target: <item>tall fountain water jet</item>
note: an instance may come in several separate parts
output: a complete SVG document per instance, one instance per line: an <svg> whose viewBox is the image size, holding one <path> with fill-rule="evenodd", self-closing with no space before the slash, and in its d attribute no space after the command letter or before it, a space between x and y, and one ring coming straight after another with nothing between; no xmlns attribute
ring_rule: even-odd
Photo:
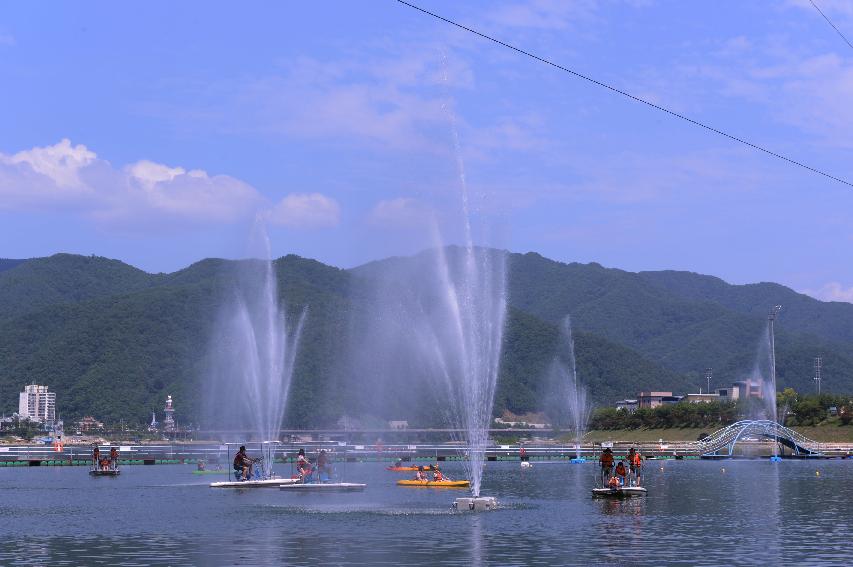
<svg viewBox="0 0 853 567"><path fill-rule="evenodd" d="M455 440L463 446L466 458L463 462L474 496L479 496L501 354L506 308L506 252L474 246L470 241L464 246L441 246L437 239L437 246L414 257L371 266L361 283L371 299L366 321L358 323L353 371L378 390L373 396L379 405L391 406L405 400L409 414L431 426L450 429ZM398 396L392 400L385 399L387 390L398 390ZM426 415L421 414L426 406L436 409ZM399 379L405 380L406 386L400 390Z"/></svg>
<svg viewBox="0 0 853 567"><path fill-rule="evenodd" d="M557 353L551 367L552 381L557 387L559 404L565 404L575 437L575 457L572 462L577 463L586 462L581 456L580 448L590 414L590 406L588 402L588 390L579 379L576 366L575 347L574 343L570 316L566 316L561 325L560 342Z"/></svg>
<svg viewBox="0 0 853 567"><path fill-rule="evenodd" d="M280 302L275 266L271 258L269 240L261 220L255 223L253 254L261 254L263 259L251 259L238 262L230 276L211 345L211 389L208 407L213 421L220 423L220 428L253 436L260 441L275 441L279 437L294 369L298 344L306 314L304 309L292 322Z"/></svg>
<svg viewBox="0 0 853 567"><path fill-rule="evenodd" d="M464 244L461 260L452 271L444 248L439 255L442 283L453 330L443 346L446 354L454 354L455 364L443 374L457 421L461 421L464 428L468 452L467 469L473 495L479 498L495 392L499 369L506 312L506 256L504 252L475 247L472 233L470 201L466 174L455 116L445 103L444 108L449 116L458 176L460 181ZM445 83L447 78L445 60Z"/></svg>

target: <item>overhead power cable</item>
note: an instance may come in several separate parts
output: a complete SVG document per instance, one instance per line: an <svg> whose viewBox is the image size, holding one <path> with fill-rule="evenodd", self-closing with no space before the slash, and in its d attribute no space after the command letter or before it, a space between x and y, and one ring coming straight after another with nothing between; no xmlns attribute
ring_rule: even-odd
<svg viewBox="0 0 853 567"><path fill-rule="evenodd" d="M811 4L817 11L826 21L838 34L845 42L853 50L853 45L841 31L834 24L817 5L813 0L809 0Z"/></svg>
<svg viewBox="0 0 853 567"><path fill-rule="evenodd" d="M848 186L853 187L853 182L826 172L736 136L635 95L581 73L491 36L466 26L435 13L403 0L395 0L399 3L427 15L514 51L523 55L593 84L655 109L751 148L804 169Z"/></svg>

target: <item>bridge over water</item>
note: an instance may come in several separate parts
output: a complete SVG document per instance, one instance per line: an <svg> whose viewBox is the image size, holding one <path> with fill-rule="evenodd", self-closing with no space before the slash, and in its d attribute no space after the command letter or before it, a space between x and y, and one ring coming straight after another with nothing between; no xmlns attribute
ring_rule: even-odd
<svg viewBox="0 0 853 567"><path fill-rule="evenodd" d="M789 448L794 454L804 456L818 456L823 454L823 445L807 438L795 431L771 420L742 420L719 430L702 440L695 442L691 448L703 456L731 456L735 446L738 442L748 437L761 437L775 441Z"/></svg>

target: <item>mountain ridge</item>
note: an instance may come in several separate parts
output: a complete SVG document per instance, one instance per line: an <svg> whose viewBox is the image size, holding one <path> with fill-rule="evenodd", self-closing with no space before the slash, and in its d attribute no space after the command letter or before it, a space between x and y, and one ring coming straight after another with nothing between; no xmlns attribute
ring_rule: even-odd
<svg viewBox="0 0 853 567"><path fill-rule="evenodd" d="M591 386L592 399L600 405L635 395L638 389L668 389L683 393L705 387L704 368L714 367L716 387L726 385L750 371L770 306L780 301L785 305L777 323L778 386L810 389L812 356L824 356L825 390L853 391L853 348L847 344L848 331L853 338L853 305L818 301L777 284L732 285L716 277L680 271L629 272L596 264L561 263L531 252L508 255L508 299L510 308L495 410L522 413L542 407L544 375L556 345L558 323L570 313L577 334L579 375ZM45 383L58 393L59 410L70 416L92 413L103 419L143 420L159 409L167 392L179 399L185 420L203 421L204 354L223 294L245 260L204 259L170 273L148 273L120 261L96 257L62 254L23 261L0 271L0 409L14 412L18 393L26 382ZM360 310L370 307L353 278L429 259L429 250L416 255L383 259L345 270L291 254L274 260L281 298L289 311L309 310L288 409L292 425L333 424L340 416L375 412L380 419L405 412L406 388L398 383L389 385L394 409L362 406L345 344Z"/></svg>

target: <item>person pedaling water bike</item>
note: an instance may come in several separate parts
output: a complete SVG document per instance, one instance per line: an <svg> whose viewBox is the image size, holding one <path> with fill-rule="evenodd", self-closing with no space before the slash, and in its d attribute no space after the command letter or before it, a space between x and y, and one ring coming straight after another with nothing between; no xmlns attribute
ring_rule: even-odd
<svg viewBox="0 0 853 567"><path fill-rule="evenodd" d="M321 450L317 460L317 464L318 474L323 475L331 476L330 471L327 454L325 450Z"/></svg>
<svg viewBox="0 0 853 567"><path fill-rule="evenodd" d="M611 448L605 448L600 457L599 462L601 469L601 481L602 485L606 485L611 477L614 460Z"/></svg>
<svg viewBox="0 0 853 567"><path fill-rule="evenodd" d="M235 471L242 474L240 480L246 481L253 477L253 470L256 459L252 459L247 455L245 446L241 446L234 458L233 465L234 472Z"/></svg>

